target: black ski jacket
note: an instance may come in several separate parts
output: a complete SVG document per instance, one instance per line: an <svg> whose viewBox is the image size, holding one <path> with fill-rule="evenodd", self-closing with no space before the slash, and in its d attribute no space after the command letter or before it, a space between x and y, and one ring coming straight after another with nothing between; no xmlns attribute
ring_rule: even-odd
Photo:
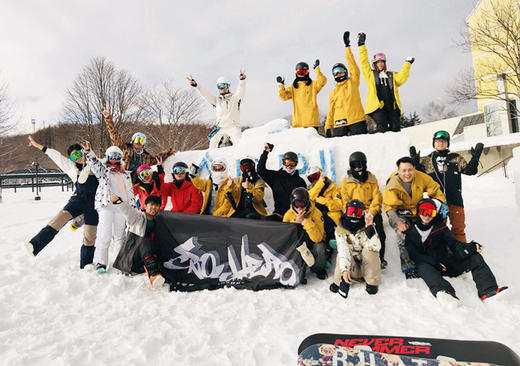
<svg viewBox="0 0 520 366"><path fill-rule="evenodd" d="M459 154L446 150L441 152L435 151L425 157L420 158L419 164L417 168L421 171L427 174L439 184L446 197L447 204L463 207L461 180L461 174L471 175L475 175L478 170L479 159L474 157L467 163L465 159ZM436 161L446 159L441 172Z"/></svg>
<svg viewBox="0 0 520 366"><path fill-rule="evenodd" d="M282 217L290 209L290 196L294 188L299 187L307 188L304 179L299 176L298 171L291 175L282 168L277 171L266 169L266 164L268 152L264 150L258 162L257 171L260 176L271 188L273 192L274 204L275 204L274 213L279 213Z"/></svg>

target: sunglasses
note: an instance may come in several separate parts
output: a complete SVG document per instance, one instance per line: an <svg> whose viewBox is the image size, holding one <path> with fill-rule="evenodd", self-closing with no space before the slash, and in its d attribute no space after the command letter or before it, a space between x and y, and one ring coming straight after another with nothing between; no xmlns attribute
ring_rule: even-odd
<svg viewBox="0 0 520 366"><path fill-rule="evenodd" d="M183 174L187 173L188 169L184 167L180 166L177 166L173 168L173 173L176 174Z"/></svg>
<svg viewBox="0 0 520 366"><path fill-rule="evenodd" d="M445 131L439 131L435 133L434 138L435 139L443 139L448 140L449 138L449 133Z"/></svg>
<svg viewBox="0 0 520 366"><path fill-rule="evenodd" d="M296 69L296 74L299 76L304 76L308 74L309 72L308 70L302 69L298 69L297 71Z"/></svg>
<svg viewBox="0 0 520 366"><path fill-rule="evenodd" d="M133 141L134 143L144 145L146 141L146 139L142 137L135 137Z"/></svg>
<svg viewBox="0 0 520 366"><path fill-rule="evenodd" d="M295 168L297 164L296 162L293 162L289 160L287 160L283 162L283 165L286 167Z"/></svg>
<svg viewBox="0 0 520 366"><path fill-rule="evenodd" d="M433 208L427 207L419 207L418 210L418 214L421 216L428 216L432 218L436 216L437 215L437 211Z"/></svg>
<svg viewBox="0 0 520 366"><path fill-rule="evenodd" d="M77 150L73 152L72 152L69 156L72 161L75 162L79 159L83 157L83 154L81 150Z"/></svg>
<svg viewBox="0 0 520 366"><path fill-rule="evenodd" d="M347 71L342 67L336 67L332 70L333 76L337 76L339 74L344 73Z"/></svg>
<svg viewBox="0 0 520 366"><path fill-rule="evenodd" d="M108 154L107 157L108 160L121 160L122 156L123 155L117 152L112 152Z"/></svg>
<svg viewBox="0 0 520 366"><path fill-rule="evenodd" d="M217 89L222 90L229 89L229 84L227 83L217 83Z"/></svg>
<svg viewBox="0 0 520 366"><path fill-rule="evenodd" d="M151 175L152 174L152 170L149 169L145 169L141 171L138 175L139 179L143 180L145 178Z"/></svg>
<svg viewBox="0 0 520 366"><path fill-rule="evenodd" d="M363 215L364 211L362 208L353 206L348 206L346 209L346 215L349 216L360 217Z"/></svg>
<svg viewBox="0 0 520 366"><path fill-rule="evenodd" d="M318 172L312 174L307 176L308 180L312 183L313 183L318 180L319 180L320 176L320 173Z"/></svg>
<svg viewBox="0 0 520 366"><path fill-rule="evenodd" d="M307 206L307 201L297 200L296 200L292 202L293 206L297 208L306 208Z"/></svg>

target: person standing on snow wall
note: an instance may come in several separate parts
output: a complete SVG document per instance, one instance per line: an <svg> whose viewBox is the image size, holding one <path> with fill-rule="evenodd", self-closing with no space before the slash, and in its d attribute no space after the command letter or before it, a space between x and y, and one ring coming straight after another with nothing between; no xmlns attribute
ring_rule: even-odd
<svg viewBox="0 0 520 366"><path fill-rule="evenodd" d="M31 255L36 256L44 247L50 243L61 228L69 221L81 215L84 215L84 235L83 242L80 253L80 268L82 269L88 264L92 264L95 249L94 246L96 239L98 220L98 213L94 207L95 196L98 185L98 181L89 167L86 163L85 157L79 144L72 144L67 150L68 158L62 155L57 151L47 147L38 143L29 135L29 145L37 148L47 154L59 168L67 174L75 185L75 191L63 209L34 237L29 242L24 244L25 248Z"/></svg>
<svg viewBox="0 0 520 366"><path fill-rule="evenodd" d="M309 77L309 67L307 63L303 62L299 62L296 66L296 77L291 85L287 89L284 85L285 79L278 75L276 79L279 85L279 96L281 100L286 101L292 98L293 102L293 110L292 127L313 127L318 129L320 125L319 120L319 113L317 101L317 95L325 85L327 81L326 77L321 72L319 66L320 62L317 58L313 67L316 71L318 80L314 81Z"/></svg>
<svg viewBox="0 0 520 366"><path fill-rule="evenodd" d="M366 37L366 33L358 33L358 43L359 59L363 75L368 88L366 102L366 113L372 117L376 124L378 133L387 131L400 132L400 117L402 113L401 101L399 97L398 88L405 83L409 76L411 66L415 59L409 56L405 61L399 73L387 70L386 57L385 53L377 53L373 56L371 68L368 58L368 52L365 45Z"/></svg>
<svg viewBox="0 0 520 366"><path fill-rule="evenodd" d="M449 152L450 136L448 132L442 130L434 133L432 143L435 150L427 156L420 158L420 151L418 154L414 146L410 146L410 155L417 169L426 173L439 184L446 197L448 206L448 216L450 220L451 230L456 239L462 242L466 242L465 227L465 214L463 203L461 188L461 174L472 175L477 174L479 161L483 148L483 143L477 143L475 148L471 148L471 153L472 157L469 163L460 155L454 152Z"/></svg>
<svg viewBox="0 0 520 366"><path fill-rule="evenodd" d="M230 81L226 78L222 76L217 79L217 87L219 95L215 96L198 84L191 75L187 78L191 86L196 88L196 89L204 99L216 109L216 125L208 136L210 143L209 149L227 146L228 138L232 145L236 146L241 137L240 118L240 112L241 104L245 94L246 86L246 77L245 70L240 70L240 79L238 88L234 94L230 93Z"/></svg>
<svg viewBox="0 0 520 366"><path fill-rule="evenodd" d="M336 85L329 95L329 108L325 125L326 137L334 137L350 135L367 134L367 127L364 111L359 91L360 77L360 71L352 53L350 46L350 31L345 31L343 37L347 63L350 70L350 76L349 71L345 65L341 63L336 63L332 68L332 72Z"/></svg>

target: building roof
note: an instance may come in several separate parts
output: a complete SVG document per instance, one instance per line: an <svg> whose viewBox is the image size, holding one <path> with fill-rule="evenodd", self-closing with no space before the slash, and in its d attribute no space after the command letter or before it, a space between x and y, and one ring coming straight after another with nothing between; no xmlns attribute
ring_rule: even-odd
<svg viewBox="0 0 520 366"><path fill-rule="evenodd" d="M476 125L481 124L485 122L484 117L484 113L478 113L474 114L461 117L460 121L455 129L455 130L453 134L454 136L460 134L464 133L464 127Z"/></svg>

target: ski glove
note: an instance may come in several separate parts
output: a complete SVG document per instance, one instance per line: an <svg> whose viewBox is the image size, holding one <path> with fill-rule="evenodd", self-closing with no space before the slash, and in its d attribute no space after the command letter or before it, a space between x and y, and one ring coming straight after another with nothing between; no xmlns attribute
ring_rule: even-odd
<svg viewBox="0 0 520 366"><path fill-rule="evenodd" d="M409 149L409 153L412 160L413 164L416 168L419 166L420 162L420 150L419 153L417 152L415 147L413 146L412 145Z"/></svg>
<svg viewBox="0 0 520 366"><path fill-rule="evenodd" d="M475 147L470 149L472 150L471 151L472 159L474 159L478 160L480 157L484 147L482 143L477 143Z"/></svg>
<svg viewBox="0 0 520 366"><path fill-rule="evenodd" d="M410 268L406 270L405 269L405 273L406 279L411 279L420 278L419 274L416 272L415 268Z"/></svg>
<svg viewBox="0 0 520 366"><path fill-rule="evenodd" d="M442 218L444 221L447 217L449 212L449 208L447 204L443 202L442 201L439 210L439 214Z"/></svg>
<svg viewBox="0 0 520 366"><path fill-rule="evenodd" d="M345 31L343 35L343 39L345 44L345 47L350 47L350 33L349 31Z"/></svg>
<svg viewBox="0 0 520 366"><path fill-rule="evenodd" d="M277 75L276 80L279 84L284 85L284 81L285 81L283 77L279 76L278 77Z"/></svg>
<svg viewBox="0 0 520 366"><path fill-rule="evenodd" d="M199 168L200 167L192 163L189 170L189 176L193 178L197 175Z"/></svg>
<svg viewBox="0 0 520 366"><path fill-rule="evenodd" d="M313 66L313 69L316 69L320 64L319 58L318 60L317 58Z"/></svg>
<svg viewBox="0 0 520 366"><path fill-rule="evenodd" d="M365 44L366 38L366 34L364 33L358 33L358 46L366 45Z"/></svg>
<svg viewBox="0 0 520 366"><path fill-rule="evenodd" d="M405 60L405 61L411 63L409 64L413 64L413 63L415 59L414 57L407 57Z"/></svg>

